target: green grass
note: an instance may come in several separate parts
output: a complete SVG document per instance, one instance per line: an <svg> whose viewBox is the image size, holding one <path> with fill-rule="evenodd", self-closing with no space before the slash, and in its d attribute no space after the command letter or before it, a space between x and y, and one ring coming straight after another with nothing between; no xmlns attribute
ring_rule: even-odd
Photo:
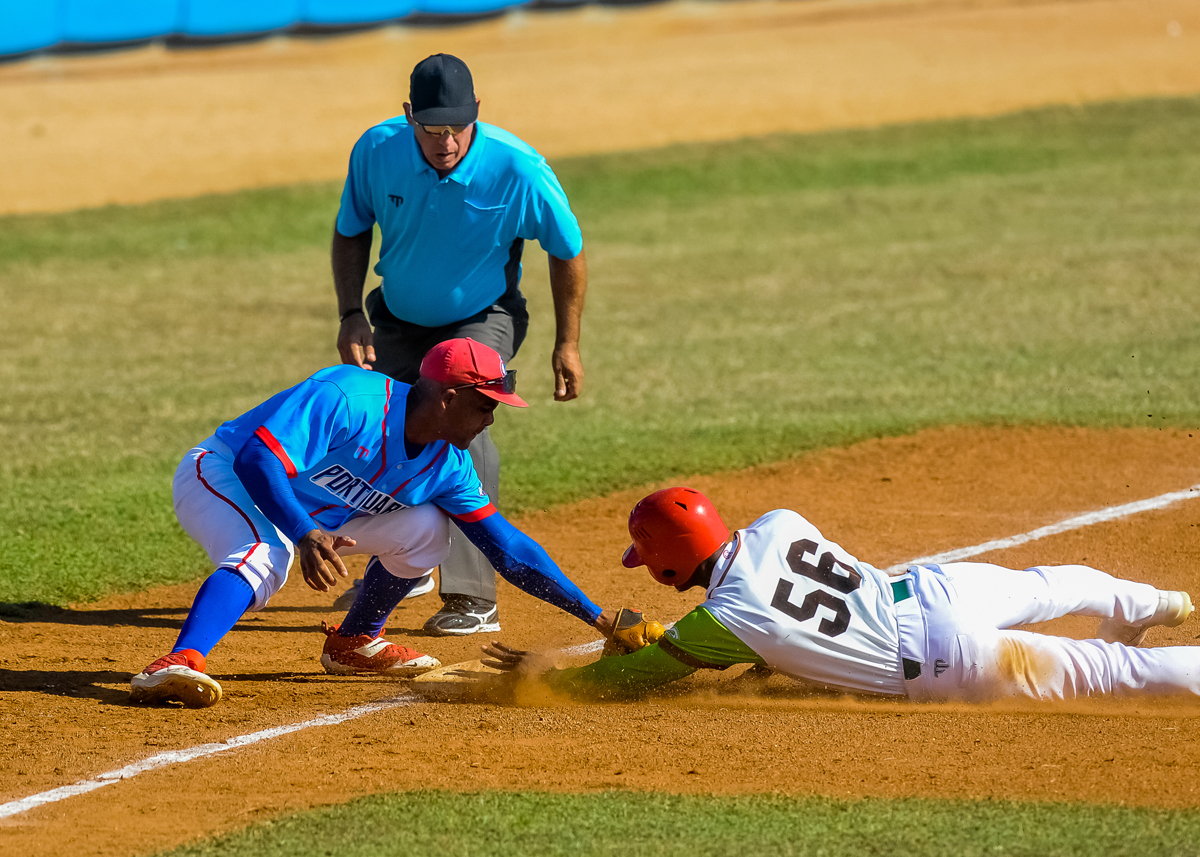
<svg viewBox="0 0 1200 857"><path fill-rule="evenodd" d="M1200 854L1200 815L1195 812L1073 805L949 800L846 800L768 796L735 797L689 796L619 792L579 795L486 793L460 794L426 791L376 796L261 823L248 829L167 852L176 857L401 857L437 854L446 857L549 857L553 855L721 857L737 854L771 857L778 855L968 857L975 855L1100 855L1104 857Z"/></svg>
<svg viewBox="0 0 1200 857"><path fill-rule="evenodd" d="M1200 402L1200 99L1166 99L1029 112L1005 117L691 146L555 163L585 230L592 286L585 318L586 396L568 405L551 403L548 360L552 323L544 256L531 247L524 284L535 319L517 362L530 410L504 413L495 431L505 459L504 506L513 513L669 477L782 459L813 449L944 424L1058 423L1097 426L1199 426ZM317 185L59 215L0 219L0 444L0 530L9 536L0 565L0 601L74 600L203 574L207 562L172 521L169 478L183 452L224 420L334 360L336 324L326 251L340 188Z"/></svg>

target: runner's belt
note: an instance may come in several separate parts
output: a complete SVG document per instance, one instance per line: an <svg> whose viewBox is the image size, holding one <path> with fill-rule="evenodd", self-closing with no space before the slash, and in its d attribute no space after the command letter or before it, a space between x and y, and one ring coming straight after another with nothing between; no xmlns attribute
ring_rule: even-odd
<svg viewBox="0 0 1200 857"><path fill-rule="evenodd" d="M898 603L913 597L912 587L908 580L895 580L890 583L894 596L894 602ZM902 658L903 673L905 680L912 680L919 677L921 673L921 663L907 658Z"/></svg>

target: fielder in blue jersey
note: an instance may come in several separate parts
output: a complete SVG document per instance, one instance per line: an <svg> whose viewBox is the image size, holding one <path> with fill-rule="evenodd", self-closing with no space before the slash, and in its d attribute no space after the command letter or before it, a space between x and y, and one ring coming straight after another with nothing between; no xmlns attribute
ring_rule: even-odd
<svg viewBox="0 0 1200 857"><path fill-rule="evenodd" d="M609 634L615 613L601 609L561 572L541 547L506 521L489 501L465 449L492 420L497 404L526 405L515 393L515 378L495 351L471 339L453 339L434 347L424 359L417 384L409 386L380 373L345 365L326 368L228 423L186 455L173 481L176 513L185 530L204 547L217 568L200 589L172 651L132 678L132 700L146 702L178 701L189 707L209 707L221 699L221 685L205 673L207 654L247 610L261 610L284 583L293 558L298 557L304 579L311 588L323 592L347 573L341 555L370 554L358 597L340 626L325 626L326 640L321 661L328 672L413 676L440 666L435 658L382 639L384 620L411 589L448 555L451 520L511 583Z"/></svg>

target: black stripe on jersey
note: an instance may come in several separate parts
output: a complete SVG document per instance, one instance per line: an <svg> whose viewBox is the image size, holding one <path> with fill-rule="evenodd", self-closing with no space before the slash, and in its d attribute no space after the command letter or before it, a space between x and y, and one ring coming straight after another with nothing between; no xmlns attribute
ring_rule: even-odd
<svg viewBox="0 0 1200 857"><path fill-rule="evenodd" d="M721 578L713 589L717 588L723 584L741 547L741 541L739 535L735 531L734 538L734 547L733 552L725 566L724 571Z"/></svg>
<svg viewBox="0 0 1200 857"><path fill-rule="evenodd" d="M733 664L720 665L706 662L682 650L668 638L664 636L657 643L664 652L684 664L697 669L705 669L724 670Z"/></svg>

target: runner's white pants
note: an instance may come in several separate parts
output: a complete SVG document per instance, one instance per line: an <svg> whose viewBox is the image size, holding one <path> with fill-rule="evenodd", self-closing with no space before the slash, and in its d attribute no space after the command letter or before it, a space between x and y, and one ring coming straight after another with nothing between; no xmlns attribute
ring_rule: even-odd
<svg viewBox="0 0 1200 857"><path fill-rule="evenodd" d="M186 454L173 477L173 496L176 515L184 530L204 549L215 566L228 568L240 574L255 591L251 610L261 610L286 581L296 547L254 504L233 471L233 457L225 444L211 437ZM420 578L444 561L449 550L450 534L447 515L431 503L379 515L354 518L330 533L355 539L356 545L338 550L339 555L374 554L391 574L403 578Z"/></svg>
<svg viewBox="0 0 1200 857"><path fill-rule="evenodd" d="M1200 694L1200 646L1138 648L1095 640L1080 640L1009 629L1072 614L1115 619L1134 624L1148 620L1159 607L1159 591L1150 585L1122 580L1092 568L1080 565L1036 567L1019 571L982 563L952 563L939 566L915 567L902 577L910 579L915 597L896 604L902 639L902 655L923 664L920 676L907 682L910 699L983 701L1019 697L1047 700L1127 693Z"/></svg>

